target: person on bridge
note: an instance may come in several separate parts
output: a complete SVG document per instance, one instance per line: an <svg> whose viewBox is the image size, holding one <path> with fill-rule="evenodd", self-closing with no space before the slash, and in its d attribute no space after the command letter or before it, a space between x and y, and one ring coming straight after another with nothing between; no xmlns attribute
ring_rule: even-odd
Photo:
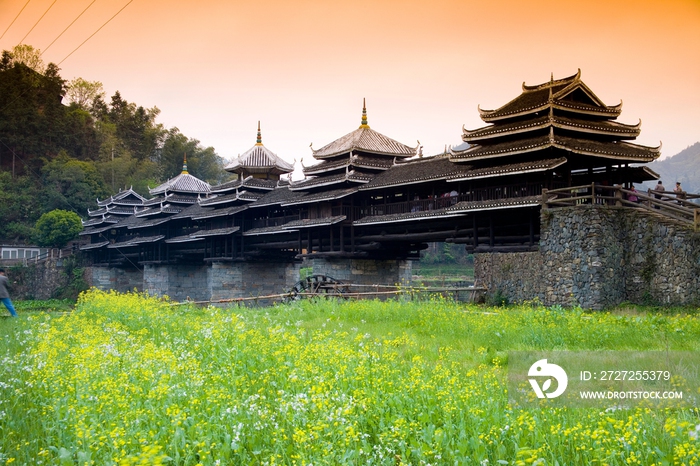
<svg viewBox="0 0 700 466"><path fill-rule="evenodd" d="M13 305L10 299L8 290L7 289L7 284L9 281L5 274L5 270L0 268L0 299L10 313L12 317L17 317L17 314Z"/></svg>
<svg viewBox="0 0 700 466"><path fill-rule="evenodd" d="M665 187L663 185L661 180L659 180L657 184L654 188L653 190L657 192L662 193L665 191ZM655 198L660 200L662 198L661 194L654 194ZM660 205L656 205L655 207L656 209L660 209Z"/></svg>
<svg viewBox="0 0 700 466"><path fill-rule="evenodd" d="M676 185L674 189L674 193L676 193L676 200L677 198L679 204L683 204L682 203L681 201L686 199L686 194L683 190L681 186L681 182L676 182Z"/></svg>
<svg viewBox="0 0 700 466"><path fill-rule="evenodd" d="M640 202L639 201L637 194L636 195L637 192L633 184L630 188L631 193L628 196L628 201L636 203Z"/></svg>

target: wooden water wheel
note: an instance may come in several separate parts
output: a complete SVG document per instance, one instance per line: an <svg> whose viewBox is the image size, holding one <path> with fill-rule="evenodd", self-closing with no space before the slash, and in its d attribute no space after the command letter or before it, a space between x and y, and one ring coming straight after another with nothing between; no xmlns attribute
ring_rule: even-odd
<svg viewBox="0 0 700 466"><path fill-rule="evenodd" d="M338 280L324 275L311 275L297 282L289 291L290 295L288 300L297 300L304 297L325 296L337 296L342 297L348 290L349 285L345 284Z"/></svg>

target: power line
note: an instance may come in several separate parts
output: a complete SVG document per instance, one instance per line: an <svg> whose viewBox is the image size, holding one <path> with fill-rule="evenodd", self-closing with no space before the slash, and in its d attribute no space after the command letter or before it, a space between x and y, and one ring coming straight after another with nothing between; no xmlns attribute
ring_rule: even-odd
<svg viewBox="0 0 700 466"><path fill-rule="evenodd" d="M32 27L27 34L23 37L19 43L22 44L26 38L33 30L48 12L56 2L58 0L54 0L53 2L42 15Z"/></svg>
<svg viewBox="0 0 700 466"><path fill-rule="evenodd" d="M88 9L94 4L96 0L93 0L68 26L67 26L40 54L40 57L44 53L63 35Z"/></svg>
<svg viewBox="0 0 700 466"><path fill-rule="evenodd" d="M5 34L14 23L31 0L27 0L27 1L24 6L6 29L0 37L1 40L3 38Z"/></svg>
<svg viewBox="0 0 700 466"><path fill-rule="evenodd" d="M72 51L62 60L57 64L59 65L69 57L96 34L105 26L125 9L129 4L133 2L133 0L129 0L129 2L125 5L114 15L101 26L99 28L77 47Z"/></svg>

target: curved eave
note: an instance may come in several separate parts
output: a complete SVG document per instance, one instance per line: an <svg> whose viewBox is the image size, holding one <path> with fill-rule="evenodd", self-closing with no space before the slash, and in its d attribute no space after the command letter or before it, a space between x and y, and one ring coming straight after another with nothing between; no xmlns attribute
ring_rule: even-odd
<svg viewBox="0 0 700 466"><path fill-rule="evenodd" d="M563 141L561 138L555 138L554 143L550 146L581 155L614 159L623 161L634 162L650 162L656 160L660 155L660 151L661 145L655 148L623 142L597 145L596 143L590 147L585 147L572 142ZM616 150L615 146L619 146L622 150Z"/></svg>
<svg viewBox="0 0 700 466"><path fill-rule="evenodd" d="M512 135L526 133L536 130L547 128L550 124L548 117L541 117L534 120L528 121L516 126L507 129L494 125L490 127L473 130L468 130L463 127L462 141L470 143L477 143L482 140L487 140Z"/></svg>
<svg viewBox="0 0 700 466"><path fill-rule="evenodd" d="M613 118L617 117L621 114L622 102L615 106L595 107L582 105L564 101L553 101L553 109L563 110L582 114L600 116Z"/></svg>
<svg viewBox="0 0 700 466"><path fill-rule="evenodd" d="M555 109L575 113L610 118L617 118L621 113L622 102L616 106L597 107L560 101L554 101L550 105ZM549 102L545 102L541 104L534 105L511 112L501 112L500 109L492 110L483 110L478 107L481 119L485 122L490 123L517 118L535 113L544 111L550 108Z"/></svg>
<svg viewBox="0 0 700 466"><path fill-rule="evenodd" d="M457 162L469 161L500 157L508 155L515 155L533 152L543 150L552 146L549 138L545 137L534 140L528 144L520 145L516 145L506 148L502 148L496 147L489 149L488 146L475 145L464 151L457 152L450 149L450 161Z"/></svg>
<svg viewBox="0 0 700 466"><path fill-rule="evenodd" d="M371 176L365 176L350 172L345 174L328 177L321 177L314 179L302 181L296 184L290 185L288 189L291 191L299 191L342 183L347 181L364 184L370 182L372 178Z"/></svg>
<svg viewBox="0 0 700 466"><path fill-rule="evenodd" d="M492 110L482 110L479 106L478 109L479 113L482 120L487 123L510 119L538 112L543 111L549 108L549 101L544 103L524 108L514 112L510 112L500 113L500 109Z"/></svg>
<svg viewBox="0 0 700 466"><path fill-rule="evenodd" d="M552 121L547 117L541 117L536 119L524 122L520 124L507 127L496 125L475 130L468 130L463 128L462 141L477 145L481 141L488 141L503 137L532 132L545 129L551 126L564 130L590 134L603 135L618 138L628 138L633 139L640 135L641 121L635 125L627 125L616 122L607 122L607 124L599 124L583 121L579 122L555 117Z"/></svg>
<svg viewBox="0 0 700 466"><path fill-rule="evenodd" d="M308 176L317 175L338 170L345 169L346 167L350 167L351 163L348 159L340 162L323 162L319 164L308 167L303 167L303 174Z"/></svg>
<svg viewBox="0 0 700 466"><path fill-rule="evenodd" d="M491 146L475 145L465 151L459 152L451 151L450 161L462 162L516 155L554 148L577 154L633 162L650 162L659 157L661 146L654 148L623 142L602 143L595 141L587 141L583 144L574 138L556 136L552 138L545 136L525 141L521 145L515 144L498 144Z"/></svg>

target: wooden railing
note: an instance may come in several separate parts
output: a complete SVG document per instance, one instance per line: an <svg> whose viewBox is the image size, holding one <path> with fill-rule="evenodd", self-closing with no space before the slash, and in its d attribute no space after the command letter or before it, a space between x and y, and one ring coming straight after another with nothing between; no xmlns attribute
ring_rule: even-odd
<svg viewBox="0 0 700 466"><path fill-rule="evenodd" d="M542 189L542 208L552 208L568 206L589 205L605 205L638 208L658 213L667 217L692 225L696 231L700 230L700 204L691 201L695 199L700 199L700 194L694 194L682 192L648 190L647 192L634 191L618 186L607 186L594 183L587 185L548 190Z"/></svg>

